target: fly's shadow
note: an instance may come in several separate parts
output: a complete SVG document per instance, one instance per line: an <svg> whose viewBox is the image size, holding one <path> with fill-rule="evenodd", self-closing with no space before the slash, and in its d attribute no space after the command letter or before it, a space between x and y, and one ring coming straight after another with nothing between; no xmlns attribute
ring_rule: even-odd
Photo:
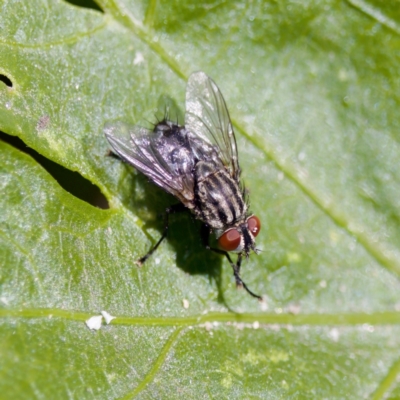
<svg viewBox="0 0 400 400"><path fill-rule="evenodd" d="M221 271L223 258L204 247L201 238L201 222L195 219L188 209L181 212L176 212L169 215L167 236L160 245L144 264L142 268L146 268L146 264L154 261L156 257L160 259L160 269L166 262L156 253L162 250L163 246L171 246L176 256L176 263L179 268L190 275L208 275L211 282L215 282L218 292L218 301L224 302L222 292ZM137 172L132 177L132 186L134 189L130 202L129 207L144 223L143 229L150 242L145 254L139 254L139 257L144 256L151 247L155 245L162 236L165 226L164 220L166 209L176 204L176 199L166 193L161 189L157 187L141 174ZM156 229L158 233L155 236L148 233L150 229Z"/></svg>
<svg viewBox="0 0 400 400"><path fill-rule="evenodd" d="M156 257L160 259L159 267L163 268L165 261L157 254L164 246L171 245L176 255L176 263L179 268L190 275L208 275L210 282L215 282L218 293L218 301L224 303L221 278L222 257L206 249L201 241L201 222L195 219L188 209L182 211L169 214L169 227L167 236L160 246L144 264L142 268L146 268L146 264L154 261ZM150 181L147 177L130 166L126 165L128 175L127 182L132 191L129 196L124 196L122 200L125 206L139 217L144 223L143 230L150 241L148 251L161 238L165 228L165 209L177 204L177 200ZM153 129L155 124L164 119L168 119L180 125L184 123L184 115L171 98L164 96L159 99L154 121L140 124L148 129ZM159 232L155 236L147 233L151 229L155 229ZM116 154L110 153L113 158L120 159ZM131 267L137 267L133 262ZM138 258L146 254L139 254Z"/></svg>

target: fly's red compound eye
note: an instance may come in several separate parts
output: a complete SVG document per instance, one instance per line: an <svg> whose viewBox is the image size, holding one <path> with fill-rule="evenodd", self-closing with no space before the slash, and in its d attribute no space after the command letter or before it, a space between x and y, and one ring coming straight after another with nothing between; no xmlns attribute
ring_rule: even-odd
<svg viewBox="0 0 400 400"><path fill-rule="evenodd" d="M225 231L218 240L218 243L221 248L226 251L232 251L236 250L239 246L241 241L241 236L237 229L230 229L226 231Z"/></svg>
<svg viewBox="0 0 400 400"><path fill-rule="evenodd" d="M261 227L261 223L258 217L254 216L249 217L247 221L247 224L250 231L254 237L256 237L260 231Z"/></svg>

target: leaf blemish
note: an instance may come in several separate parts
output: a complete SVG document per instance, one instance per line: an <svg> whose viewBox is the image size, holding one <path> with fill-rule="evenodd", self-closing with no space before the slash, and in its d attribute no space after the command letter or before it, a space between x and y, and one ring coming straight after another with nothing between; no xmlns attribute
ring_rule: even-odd
<svg viewBox="0 0 400 400"><path fill-rule="evenodd" d="M40 131L45 130L48 126L50 121L50 117L47 115L43 115L43 116L39 118L38 122L36 127L38 131Z"/></svg>
<svg viewBox="0 0 400 400"><path fill-rule="evenodd" d="M69 3L75 6L85 8L94 10L104 13L104 12L96 2L92 0L63 0L67 3Z"/></svg>
<svg viewBox="0 0 400 400"><path fill-rule="evenodd" d="M7 86L11 88L13 87L13 83L12 82L6 75L0 74L0 81L2 82Z"/></svg>
<svg viewBox="0 0 400 400"><path fill-rule="evenodd" d="M62 188L74 196L86 202L91 205L101 209L108 209L109 207L108 201L98 186L85 178L76 171L70 170L54 162L40 154L33 149L28 147L21 139L15 136L8 135L4 132L0 132L0 140L1 140L28 154L32 157L48 171L59 184ZM44 129L44 125L48 124L50 120L49 116L44 116L39 119L37 126L39 132L39 124L42 130Z"/></svg>

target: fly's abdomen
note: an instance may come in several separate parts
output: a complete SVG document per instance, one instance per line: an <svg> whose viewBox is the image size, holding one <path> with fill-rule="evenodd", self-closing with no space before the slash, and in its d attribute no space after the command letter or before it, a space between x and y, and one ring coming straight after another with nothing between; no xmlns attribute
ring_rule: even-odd
<svg viewBox="0 0 400 400"><path fill-rule="evenodd" d="M195 193L196 213L198 218L202 220L214 229L224 229L244 219L247 211L247 207L242 195L239 185L237 183L223 166L212 161L201 161L196 164L194 173L195 177Z"/></svg>

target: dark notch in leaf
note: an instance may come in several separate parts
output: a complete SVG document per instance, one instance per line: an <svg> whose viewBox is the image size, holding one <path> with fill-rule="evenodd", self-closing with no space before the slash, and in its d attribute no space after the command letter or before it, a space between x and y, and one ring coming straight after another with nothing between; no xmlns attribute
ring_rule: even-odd
<svg viewBox="0 0 400 400"><path fill-rule="evenodd" d="M12 86L13 88L13 84L11 80L6 76L2 74L0 74L0 81L4 83L7 86L11 88Z"/></svg>
<svg viewBox="0 0 400 400"><path fill-rule="evenodd" d="M109 205L107 200L98 187L82 176L77 172L72 171L48 159L26 145L20 138L0 132L0 139L15 147L31 156L49 172L66 191L78 198L100 209L108 209Z"/></svg>
<svg viewBox="0 0 400 400"><path fill-rule="evenodd" d="M64 1L73 5L85 8L93 9L100 12L104 13L104 12L97 3L93 0L64 0Z"/></svg>

